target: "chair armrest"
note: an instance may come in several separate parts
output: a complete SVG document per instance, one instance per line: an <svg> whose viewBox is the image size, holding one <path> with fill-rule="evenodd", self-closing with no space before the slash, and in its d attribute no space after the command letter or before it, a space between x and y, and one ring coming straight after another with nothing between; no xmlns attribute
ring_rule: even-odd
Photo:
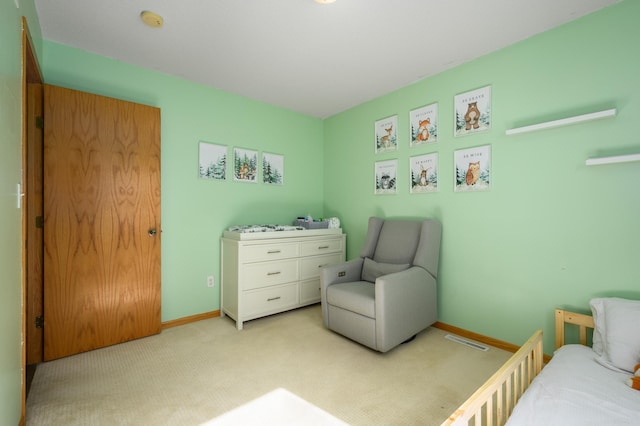
<svg viewBox="0 0 640 426"><path fill-rule="evenodd" d="M338 264L327 265L321 268L320 273L321 295L321 299L323 319L325 326L328 326L327 318L328 310L326 301L327 299L327 289L330 285L347 282L361 281L361 276L362 268L364 260L361 258L357 258L350 261Z"/></svg>
<svg viewBox="0 0 640 426"><path fill-rule="evenodd" d="M376 280L375 289L376 331L379 350L386 351L414 335L434 323L437 319L437 297L436 280L431 274L421 267L415 266L406 270L380 277Z"/></svg>
<svg viewBox="0 0 640 426"><path fill-rule="evenodd" d="M322 285L328 286L334 284L346 282L360 281L364 259L358 258L350 261L338 264L333 264L322 267L320 273Z"/></svg>

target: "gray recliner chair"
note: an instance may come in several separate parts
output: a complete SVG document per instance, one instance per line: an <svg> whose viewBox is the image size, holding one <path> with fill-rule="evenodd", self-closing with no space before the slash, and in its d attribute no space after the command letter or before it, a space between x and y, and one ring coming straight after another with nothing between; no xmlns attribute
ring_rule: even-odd
<svg viewBox="0 0 640 426"><path fill-rule="evenodd" d="M321 271L321 294L323 322L326 327L353 340L380 352L385 352L412 338L437 320L436 284L442 228L440 222L433 220L389 220L373 217L369 219L366 241L359 258L341 264L325 266Z"/></svg>

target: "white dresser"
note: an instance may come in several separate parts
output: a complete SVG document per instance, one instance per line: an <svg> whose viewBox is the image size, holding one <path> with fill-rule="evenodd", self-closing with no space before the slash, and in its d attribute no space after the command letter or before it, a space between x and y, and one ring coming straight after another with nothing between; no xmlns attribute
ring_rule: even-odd
<svg viewBox="0 0 640 426"><path fill-rule="evenodd" d="M244 233L225 231L221 243L221 316L228 315L236 321L237 329L241 330L245 321L319 302L320 298L320 283L319 272L321 267L328 264L344 262L345 258L345 236L340 229L318 229L314 230Z"/></svg>

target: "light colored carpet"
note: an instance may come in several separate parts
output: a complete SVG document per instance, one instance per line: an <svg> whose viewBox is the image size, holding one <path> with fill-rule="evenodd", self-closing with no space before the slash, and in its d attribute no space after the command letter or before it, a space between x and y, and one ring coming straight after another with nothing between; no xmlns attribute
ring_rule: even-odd
<svg viewBox="0 0 640 426"><path fill-rule="evenodd" d="M277 388L284 388L351 425L438 425L500 366L512 354L495 348L484 352L445 339L445 332L432 328L425 330L412 341L384 354L377 353L323 328L319 304L245 323L243 331L238 331L230 318L215 318L169 329L158 335L41 364L37 368L27 402L27 425L199 425Z"/></svg>

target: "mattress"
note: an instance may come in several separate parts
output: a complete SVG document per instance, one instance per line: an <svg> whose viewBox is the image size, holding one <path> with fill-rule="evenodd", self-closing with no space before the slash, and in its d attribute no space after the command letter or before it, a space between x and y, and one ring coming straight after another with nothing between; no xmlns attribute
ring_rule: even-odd
<svg viewBox="0 0 640 426"><path fill-rule="evenodd" d="M611 370L596 362L596 353L589 347L581 345L566 345L557 350L550 362L533 381L516 406L506 426L544 425L559 425L601 426L606 425L640 425L640 391L632 389L625 382L632 375Z"/></svg>

